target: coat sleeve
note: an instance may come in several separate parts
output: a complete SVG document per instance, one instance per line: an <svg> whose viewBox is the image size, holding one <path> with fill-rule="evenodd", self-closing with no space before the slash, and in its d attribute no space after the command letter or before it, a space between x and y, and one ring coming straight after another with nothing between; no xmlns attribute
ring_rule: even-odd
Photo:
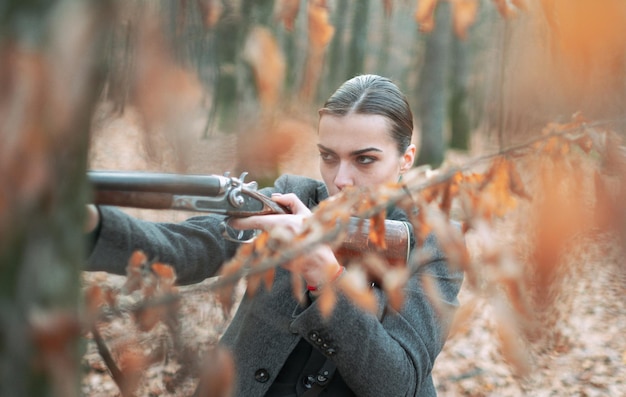
<svg viewBox="0 0 626 397"><path fill-rule="evenodd" d="M387 307L386 297L380 290L375 289L380 304L378 316L358 309L348 298L340 294L330 318L322 318L315 302L301 311L292 325L293 331L297 332L336 364L338 369L348 386L359 396L418 396L425 383L432 382L431 373L435 359L441 350L445 341L454 308L458 306L457 297L462 281L462 272L450 272L445 256L437 244L435 237L431 234L422 248L429 249L431 261L409 280L405 289L405 302L399 313ZM420 282L425 272L436 281L440 291L438 306L447 306L450 310L436 311Z"/></svg>
<svg viewBox="0 0 626 397"><path fill-rule="evenodd" d="M198 216L179 223L155 223L135 218L116 208L107 206L99 206L100 218L99 233L88 256L85 271L103 271L115 274L125 275L128 259L135 250L143 250L150 260L156 260L173 266L176 271L178 284L188 284L195 283L216 275L222 264L233 257L239 245L224 239L219 225L224 220L224 216L216 215ZM325 189L322 183L308 178L290 175L284 175L276 180L275 186L262 189L262 193L269 196L274 192L294 192L304 200L313 198L313 202L307 205L316 205L319 200L324 198Z"/></svg>
<svg viewBox="0 0 626 397"><path fill-rule="evenodd" d="M156 260L173 266L176 271L178 284L188 284L201 281L216 274L222 263L233 256L237 248L237 244L223 240L219 226L224 217L214 215L194 217L180 223L154 223L132 217L114 207L103 206L99 208L101 215L101 222L99 235L87 260L87 271L104 271L115 274L126 275L126 266L131 254L136 250L143 250L150 260Z"/></svg>

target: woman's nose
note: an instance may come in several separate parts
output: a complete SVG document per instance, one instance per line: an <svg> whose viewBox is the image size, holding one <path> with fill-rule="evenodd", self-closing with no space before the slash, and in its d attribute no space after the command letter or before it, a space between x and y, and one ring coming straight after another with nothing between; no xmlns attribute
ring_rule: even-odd
<svg viewBox="0 0 626 397"><path fill-rule="evenodd" d="M344 189L345 187L354 186L354 179L351 171L349 165L341 164L338 169L334 182L336 187L340 190Z"/></svg>

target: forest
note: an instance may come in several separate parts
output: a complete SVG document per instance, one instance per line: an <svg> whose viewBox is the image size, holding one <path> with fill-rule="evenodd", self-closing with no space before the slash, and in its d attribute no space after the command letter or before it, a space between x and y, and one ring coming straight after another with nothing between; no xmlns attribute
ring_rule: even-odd
<svg viewBox="0 0 626 397"><path fill-rule="evenodd" d="M375 253L351 262L338 284L322 290L318 300L323 316L330 316L340 296L346 296L363 311L376 312L377 303L369 279L375 276L394 310L402 307L407 280L417 277L436 311L450 310L437 304L441 291L421 268L427 260L418 248L430 234L438 238L452 268L463 270L464 278L448 339L431 372L439 396L626 396L626 265L623 261L626 232L626 4L619 0L47 0L2 0L0 7L0 396L193 396L199 382L205 385L199 396L233 397L234 360L218 342L243 298L271 288L278 267L300 260L313 246L341 244L350 216L369 220L368 237L378 249L385 249L385 212L391 204L409 212L417 246L404 267L395 265ZM85 231L86 207L95 197L86 175L89 170L147 171L178 174L241 175L265 188L284 172L320 179L316 141L320 106L343 81L364 73L389 77L406 95L414 113L415 164L399 183L342 192L315 209L304 232L293 235L264 232L223 265L220 275L192 285L177 285L175 270L138 250L127 258L125 276L83 271L90 250ZM199 213L173 210L123 208L126 213L147 221L179 222ZM294 294L302 280L293 272Z"/></svg>

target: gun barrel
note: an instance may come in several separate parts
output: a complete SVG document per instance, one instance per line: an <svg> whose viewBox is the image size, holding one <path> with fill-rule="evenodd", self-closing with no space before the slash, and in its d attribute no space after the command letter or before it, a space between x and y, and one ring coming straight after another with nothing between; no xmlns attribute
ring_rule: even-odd
<svg viewBox="0 0 626 397"><path fill-rule="evenodd" d="M108 191L142 192L163 193L175 195L179 194L184 195L211 196L214 197L224 193L228 183L228 178L216 175L188 175L164 173L145 172L103 171L87 171L88 180L95 190Z"/></svg>

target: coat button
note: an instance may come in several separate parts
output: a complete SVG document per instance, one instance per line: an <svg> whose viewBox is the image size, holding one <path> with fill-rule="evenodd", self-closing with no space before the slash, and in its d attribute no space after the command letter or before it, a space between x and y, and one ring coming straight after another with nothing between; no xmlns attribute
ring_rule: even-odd
<svg viewBox="0 0 626 397"><path fill-rule="evenodd" d="M261 383L264 383L268 381L269 379L269 373L266 369L262 368L263 369L258 369L255 373L255 380Z"/></svg>
<svg viewBox="0 0 626 397"><path fill-rule="evenodd" d="M334 356L336 354L336 350L332 348L329 348L325 350L326 355L329 356Z"/></svg>

